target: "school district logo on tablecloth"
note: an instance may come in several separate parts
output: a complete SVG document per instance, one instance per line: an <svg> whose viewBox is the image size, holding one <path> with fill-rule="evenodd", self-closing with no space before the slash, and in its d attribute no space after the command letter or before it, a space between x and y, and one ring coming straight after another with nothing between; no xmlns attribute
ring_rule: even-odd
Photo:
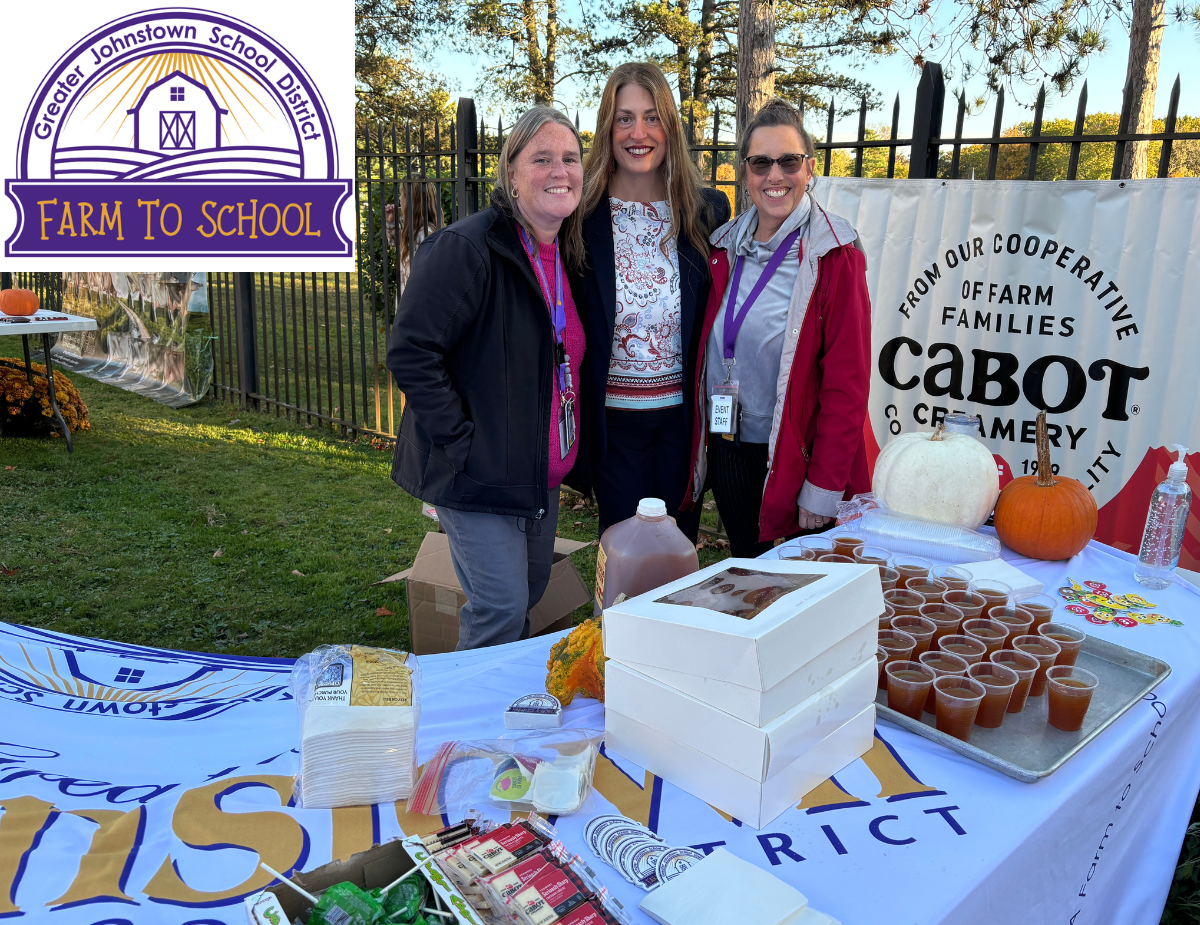
<svg viewBox="0 0 1200 925"><path fill-rule="evenodd" d="M27 107L17 142L15 173L5 173L5 191L15 207L15 222L5 243L5 258L53 258L58 269L64 258L128 256L350 257L352 246L338 215L352 188L340 167L334 121L319 88L300 61L261 27L205 9L166 8L129 14L92 30L49 67Z"/></svg>

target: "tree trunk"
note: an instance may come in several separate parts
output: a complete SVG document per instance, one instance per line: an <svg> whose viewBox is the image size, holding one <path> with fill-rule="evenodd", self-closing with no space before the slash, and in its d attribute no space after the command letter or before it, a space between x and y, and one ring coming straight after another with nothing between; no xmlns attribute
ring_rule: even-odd
<svg viewBox="0 0 1200 925"><path fill-rule="evenodd" d="M738 30L737 76L736 89L736 125L738 138L742 137L744 128L762 106L774 93L775 53L775 0L740 0ZM739 185L736 194L736 208L739 213L744 209L742 189Z"/></svg>
<svg viewBox="0 0 1200 925"><path fill-rule="evenodd" d="M522 0L522 16L525 33L527 59L530 76L530 82L535 105L548 104L544 92L544 64L539 43L539 25L535 0Z"/></svg>
<svg viewBox="0 0 1200 925"><path fill-rule="evenodd" d="M712 57L715 27L716 0L702 0L700 24L700 39L698 46L692 97L696 102L706 107L709 99L712 68Z"/></svg>
<svg viewBox="0 0 1200 925"><path fill-rule="evenodd" d="M1129 109L1125 124L1127 132L1148 133L1152 130L1153 114L1161 52L1161 45L1165 24L1165 0L1134 0L1125 88L1125 106ZM1126 142L1121 172L1121 178L1142 178L1146 177L1148 141Z"/></svg>
<svg viewBox="0 0 1200 925"><path fill-rule="evenodd" d="M557 26L557 0L547 0L546 50L544 68L544 95L547 105L553 105L556 86L555 70L556 60Z"/></svg>
<svg viewBox="0 0 1200 925"><path fill-rule="evenodd" d="M692 86L691 45L682 41L676 43L677 77L680 110L688 99ZM678 0L676 7L677 14L686 22L689 18L691 0Z"/></svg>

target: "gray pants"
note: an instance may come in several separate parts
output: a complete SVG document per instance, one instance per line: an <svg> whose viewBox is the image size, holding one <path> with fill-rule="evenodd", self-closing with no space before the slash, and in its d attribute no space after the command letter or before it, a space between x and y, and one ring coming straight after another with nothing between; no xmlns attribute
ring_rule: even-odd
<svg viewBox="0 0 1200 925"><path fill-rule="evenodd" d="M540 521L510 516L455 510L438 506L437 511L440 522L448 537L454 569L468 601L461 609L457 650L473 649L512 642L528 638L530 630L528 612L541 598L548 584L553 560L553 548L558 516L558 487L549 492L546 516Z"/></svg>

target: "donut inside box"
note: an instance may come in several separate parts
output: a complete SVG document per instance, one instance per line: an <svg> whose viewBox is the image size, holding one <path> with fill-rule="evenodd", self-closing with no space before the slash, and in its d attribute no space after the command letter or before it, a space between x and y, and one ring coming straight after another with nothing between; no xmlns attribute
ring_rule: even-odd
<svg viewBox="0 0 1200 925"><path fill-rule="evenodd" d="M877 626L884 605L876 566L791 560L726 559L686 577L604 610L604 653L612 660L606 673L606 747L757 828L871 747L873 737Z"/></svg>

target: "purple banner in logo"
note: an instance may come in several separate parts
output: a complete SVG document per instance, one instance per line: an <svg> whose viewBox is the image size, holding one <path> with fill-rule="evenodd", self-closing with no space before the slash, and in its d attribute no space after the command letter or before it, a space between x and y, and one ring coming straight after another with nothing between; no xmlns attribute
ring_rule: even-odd
<svg viewBox="0 0 1200 925"><path fill-rule="evenodd" d="M230 256L352 255L352 244L343 234L337 217L342 204L350 195L352 182L343 180L257 183L253 182L119 181L8 180L4 189L19 211L16 230L6 243L6 255L55 256L193 255Z"/></svg>

